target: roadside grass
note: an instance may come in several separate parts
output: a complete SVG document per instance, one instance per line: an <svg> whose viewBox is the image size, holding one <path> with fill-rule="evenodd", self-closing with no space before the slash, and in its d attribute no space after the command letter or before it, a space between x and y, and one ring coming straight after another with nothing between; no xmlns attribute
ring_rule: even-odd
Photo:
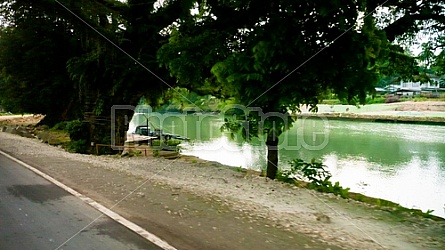
<svg viewBox="0 0 445 250"><path fill-rule="evenodd" d="M0 112L0 116L8 116L23 115L28 115L26 114L15 114L8 112Z"/></svg>
<svg viewBox="0 0 445 250"><path fill-rule="evenodd" d="M338 100L340 99L325 99L327 100L323 100L320 104L333 105L347 105L348 103L344 101Z"/></svg>
<svg viewBox="0 0 445 250"><path fill-rule="evenodd" d="M59 145L66 149L68 149L71 142L69 135L70 134L65 131L61 130L57 130L49 129L45 128L38 128L35 132L40 140L41 140L45 143L47 143L54 146L59 146Z"/></svg>
<svg viewBox="0 0 445 250"><path fill-rule="evenodd" d="M366 99L366 104L378 104L394 102L401 102L412 101L416 102L435 101L445 101L445 95L441 95L440 97L434 98L422 96L406 97L394 98L382 96L368 97ZM348 105L347 101L342 101L338 99L328 99L321 101L320 104L331 105Z"/></svg>
<svg viewBox="0 0 445 250"><path fill-rule="evenodd" d="M0 116L18 116L33 115L29 113L18 113L4 112L0 112Z"/></svg>

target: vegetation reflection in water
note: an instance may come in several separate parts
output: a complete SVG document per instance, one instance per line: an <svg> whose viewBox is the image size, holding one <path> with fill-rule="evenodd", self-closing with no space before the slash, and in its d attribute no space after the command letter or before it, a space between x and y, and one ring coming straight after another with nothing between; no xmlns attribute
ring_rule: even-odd
<svg viewBox="0 0 445 250"><path fill-rule="evenodd" d="M431 209L434 215L445 217L445 127L424 125L379 123L350 121L328 121L320 119L299 119L290 130L280 136L280 166L284 168L289 167L288 161L297 158L309 161L313 158L322 160L332 174L332 182L339 181L342 186L350 188L352 192L358 192L370 196L386 199L410 208L418 208L424 211ZM265 168L265 144L258 140L246 144L239 135L232 140L228 133L221 132L222 119L214 115L197 115L181 116L169 117L162 121L164 130L187 136L191 139L189 143L182 145L182 154L190 155L232 166L260 170ZM134 122L143 124L143 119L136 119ZM161 123L160 119L152 119L157 125Z"/></svg>

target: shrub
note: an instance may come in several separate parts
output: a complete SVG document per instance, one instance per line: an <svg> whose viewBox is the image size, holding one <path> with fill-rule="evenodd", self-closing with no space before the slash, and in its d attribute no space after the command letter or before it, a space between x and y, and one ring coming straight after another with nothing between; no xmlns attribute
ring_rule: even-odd
<svg viewBox="0 0 445 250"><path fill-rule="evenodd" d="M309 162L305 162L299 158L294 160L290 161L291 168L288 170L284 170L278 174L278 179L286 182L307 181L310 183L306 187L322 192L332 193L336 195L339 195L344 198L348 197L349 188L343 188L337 181L334 185L330 180L332 176L329 171L325 169L326 166L320 162L316 162L314 158Z"/></svg>
<svg viewBox="0 0 445 250"><path fill-rule="evenodd" d="M86 140L82 139L80 140L75 140L68 143L68 147L67 148L69 152L79 153L83 154L87 153L88 147Z"/></svg>
<svg viewBox="0 0 445 250"><path fill-rule="evenodd" d="M181 140L174 139L166 140L162 142L158 139L154 140L151 143L152 146L155 147L163 146L172 147L178 146L181 142Z"/></svg>
<svg viewBox="0 0 445 250"><path fill-rule="evenodd" d="M160 146L161 145L161 141L159 140L152 140L151 145L154 146Z"/></svg>
<svg viewBox="0 0 445 250"><path fill-rule="evenodd" d="M69 122L62 121L64 122L60 122L54 125L51 129L52 130L65 130L68 123Z"/></svg>
<svg viewBox="0 0 445 250"><path fill-rule="evenodd" d="M300 180L308 181L315 184L319 185L328 180L332 177L329 171L325 170L325 166L320 162L316 162L315 159L312 159L311 162L305 162L299 158L294 160L290 161L291 169L283 171L282 173L286 178L292 177L296 178Z"/></svg>
<svg viewBox="0 0 445 250"><path fill-rule="evenodd" d="M159 150L153 150L153 157L160 157Z"/></svg>
<svg viewBox="0 0 445 250"><path fill-rule="evenodd" d="M168 146L176 146L180 144L181 142L181 140L171 139L169 141L168 139L166 143L167 145Z"/></svg>
<svg viewBox="0 0 445 250"><path fill-rule="evenodd" d="M89 134L89 131L87 125L78 120L73 120L75 121L66 122L66 126L65 127L66 131L70 134L70 139L74 141L81 140L85 138L88 138Z"/></svg>

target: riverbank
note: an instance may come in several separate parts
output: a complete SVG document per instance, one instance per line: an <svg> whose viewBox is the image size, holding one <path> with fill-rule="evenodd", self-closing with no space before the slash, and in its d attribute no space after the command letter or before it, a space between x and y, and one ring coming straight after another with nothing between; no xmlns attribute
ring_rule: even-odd
<svg viewBox="0 0 445 250"><path fill-rule="evenodd" d="M398 114L390 114L392 113L386 115L382 113L370 114L339 113L318 113L316 114L306 113L302 114L296 115L297 119L300 118L325 118L329 120L352 120L372 122L397 123L417 124L430 125L445 125L445 113L443 117L439 117L419 116L404 114L396 113Z"/></svg>
<svg viewBox="0 0 445 250"><path fill-rule="evenodd" d="M421 102L407 101L408 102L403 102L384 104L377 104L363 105L358 107L351 105L318 105L318 113L311 113L306 107L302 107L302 113L296 114L294 115L301 118L310 117L320 117L335 120L354 120L374 122L383 122L406 123L434 125L445 125L445 102L441 101L425 101Z"/></svg>
<svg viewBox="0 0 445 250"><path fill-rule="evenodd" d="M258 176L255 172L245 171L192 157L183 157L173 160L150 157L123 158L114 156L99 156L71 154L33 139L24 138L5 133L0 133L0 149L10 153L81 192L90 196L108 206L112 206L127 196L116 208L117 211L147 229L155 229L167 241L186 246L178 249L280 249L289 248L338 249L442 249L445 244L445 222L424 218L408 212L385 210L359 202L296 187L275 181L270 181Z"/></svg>

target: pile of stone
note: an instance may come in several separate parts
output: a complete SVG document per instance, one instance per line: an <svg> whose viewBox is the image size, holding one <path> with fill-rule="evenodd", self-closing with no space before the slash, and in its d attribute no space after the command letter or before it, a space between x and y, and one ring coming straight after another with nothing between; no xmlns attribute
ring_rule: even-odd
<svg viewBox="0 0 445 250"><path fill-rule="evenodd" d="M35 135L30 131L27 128L19 126L3 126L1 130L3 132L14 134L24 137L29 138L35 138Z"/></svg>

